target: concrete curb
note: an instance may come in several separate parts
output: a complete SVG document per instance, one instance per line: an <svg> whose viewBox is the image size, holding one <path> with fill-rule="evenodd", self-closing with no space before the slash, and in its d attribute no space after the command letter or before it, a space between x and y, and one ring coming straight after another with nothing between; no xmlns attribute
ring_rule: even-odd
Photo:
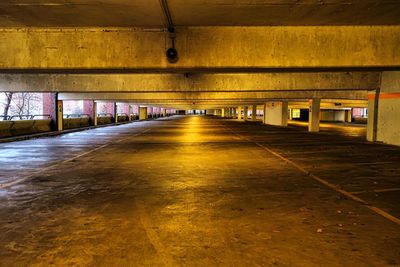
<svg viewBox="0 0 400 267"><path fill-rule="evenodd" d="M134 121L128 121L124 122L101 125L78 128L65 130L60 132L56 131L52 131L48 132L34 134L28 135L15 136L13 137L0 138L0 143L5 143L19 141L28 140L46 137L50 137L62 135L64 134L76 132L88 130L97 128L106 127L116 126L130 123L139 122L138 120Z"/></svg>

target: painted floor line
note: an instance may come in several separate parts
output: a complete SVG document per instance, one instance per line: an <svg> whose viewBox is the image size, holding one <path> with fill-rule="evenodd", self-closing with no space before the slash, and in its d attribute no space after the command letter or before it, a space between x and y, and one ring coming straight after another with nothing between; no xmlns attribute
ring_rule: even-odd
<svg viewBox="0 0 400 267"><path fill-rule="evenodd" d="M29 175L13 181L8 183L0 184L0 189L4 189L10 187L28 180L44 172L55 168L56 167L65 163L71 162L77 159L104 148L114 143L118 143L123 141L129 138L135 137L150 131L150 129L145 130L133 135L129 135L128 137L120 139L119 140L102 145L91 150L87 151L72 158L59 162L47 167L45 167Z"/></svg>
<svg viewBox="0 0 400 267"><path fill-rule="evenodd" d="M349 192L352 194L357 194L374 193L378 193L395 192L400 191L400 188L389 188L385 189L373 189L369 190L359 191Z"/></svg>
<svg viewBox="0 0 400 267"><path fill-rule="evenodd" d="M399 225L400 225L400 219L390 214L379 208L372 205L366 201L354 195L327 181L308 171L300 165L285 157L265 146L246 137L236 133L230 127L225 127L228 129L234 134L239 137L250 142L252 142L258 146L264 149L270 153L286 162L305 174L322 184L332 189L337 192L342 194L358 203L362 204L366 207L372 211L385 218Z"/></svg>

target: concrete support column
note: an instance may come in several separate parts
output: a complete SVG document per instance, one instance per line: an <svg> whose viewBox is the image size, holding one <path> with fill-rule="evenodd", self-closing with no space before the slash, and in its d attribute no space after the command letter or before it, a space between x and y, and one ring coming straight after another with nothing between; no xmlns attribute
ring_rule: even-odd
<svg viewBox="0 0 400 267"><path fill-rule="evenodd" d="M389 144L400 146L400 75L400 71L385 71L382 72L380 88L375 91L369 93L368 98L368 117L367 136L367 140L383 142Z"/></svg>
<svg viewBox="0 0 400 267"><path fill-rule="evenodd" d="M56 130L59 131L63 131L63 101L61 100L57 100L56 121L57 121Z"/></svg>
<svg viewBox="0 0 400 267"><path fill-rule="evenodd" d="M83 103L83 113L89 116L90 118L90 125L95 126L97 126L97 104L95 101L91 100L84 100Z"/></svg>
<svg viewBox="0 0 400 267"><path fill-rule="evenodd" d="M253 105L252 108L252 121L256 121L257 119L257 105Z"/></svg>
<svg viewBox="0 0 400 267"><path fill-rule="evenodd" d="M139 120L147 120L148 118L148 108L146 107L139 107Z"/></svg>
<svg viewBox="0 0 400 267"><path fill-rule="evenodd" d="M263 123L266 124L280 126L287 126L288 120L288 104L287 100L282 102L269 102L264 105L264 116Z"/></svg>
<svg viewBox="0 0 400 267"><path fill-rule="evenodd" d="M243 107L241 106L240 105L237 109L237 119L240 121L244 120L242 119L242 115Z"/></svg>
<svg viewBox="0 0 400 267"><path fill-rule="evenodd" d="M309 121L308 126L309 132L319 132L320 116L320 99L319 99L316 98L309 101Z"/></svg>
<svg viewBox="0 0 400 267"><path fill-rule="evenodd" d="M348 110L345 110L345 122L350 123L352 122L352 109Z"/></svg>
<svg viewBox="0 0 400 267"><path fill-rule="evenodd" d="M113 112L114 118L114 122L117 123L118 123L118 113L117 104L115 101L113 104L114 111Z"/></svg>
<svg viewBox="0 0 400 267"><path fill-rule="evenodd" d="M221 110L221 117L224 118L226 117L226 109L224 108L222 109Z"/></svg>
<svg viewBox="0 0 400 267"><path fill-rule="evenodd" d="M244 106L243 113L243 120L246 121L248 120L248 106Z"/></svg>

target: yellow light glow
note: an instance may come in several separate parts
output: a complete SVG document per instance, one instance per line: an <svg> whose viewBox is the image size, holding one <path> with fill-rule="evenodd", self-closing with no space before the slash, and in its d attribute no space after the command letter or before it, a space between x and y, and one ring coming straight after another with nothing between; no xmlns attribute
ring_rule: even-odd
<svg viewBox="0 0 400 267"><path fill-rule="evenodd" d="M185 128L185 132L183 138L184 142L198 142L201 140L201 136L199 132L199 117L197 116L192 116L188 122L188 126L189 127Z"/></svg>

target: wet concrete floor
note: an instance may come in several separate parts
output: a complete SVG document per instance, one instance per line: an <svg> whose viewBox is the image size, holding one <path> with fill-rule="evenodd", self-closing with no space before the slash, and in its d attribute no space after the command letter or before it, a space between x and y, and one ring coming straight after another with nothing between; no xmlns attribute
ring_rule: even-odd
<svg viewBox="0 0 400 267"><path fill-rule="evenodd" d="M310 134L298 127L280 128L249 122L245 123L208 117L189 116L134 123L67 134L56 137L0 144L0 266L395 266L400 264L400 226L395 220L400 217L400 148L386 145L366 143L364 136L348 136L340 131L335 134L326 133Z"/></svg>

